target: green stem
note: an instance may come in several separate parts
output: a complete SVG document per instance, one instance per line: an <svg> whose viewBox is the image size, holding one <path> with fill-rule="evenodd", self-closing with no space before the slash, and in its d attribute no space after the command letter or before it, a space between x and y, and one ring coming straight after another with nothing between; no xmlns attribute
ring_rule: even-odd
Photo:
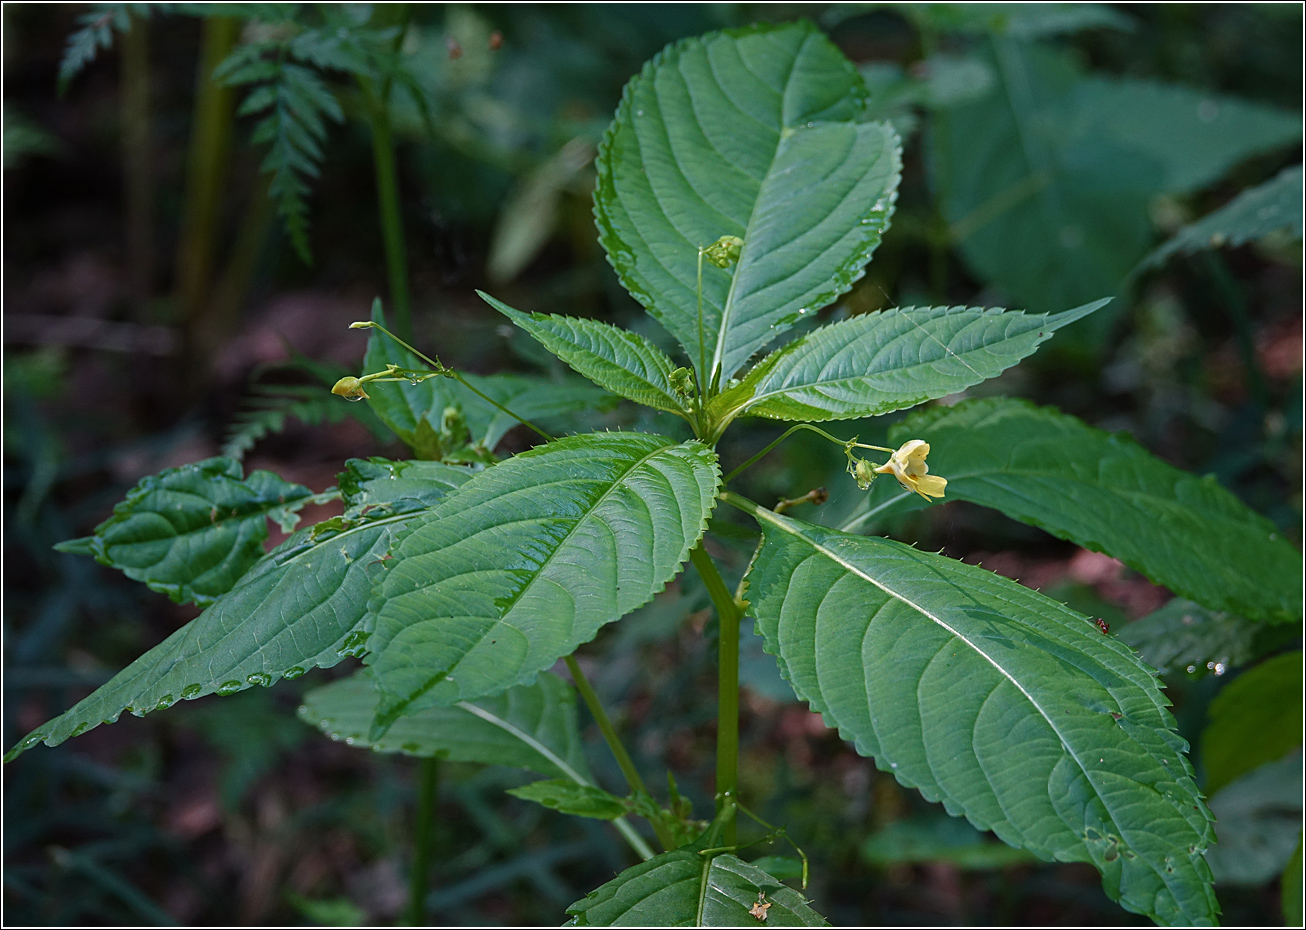
<svg viewBox="0 0 1306 930"><path fill-rule="evenodd" d="M408 922L411 926L426 926L425 903L435 829L435 819L439 782L439 759L432 757L425 757L419 763L418 799L414 838L415 848L409 891Z"/></svg>
<svg viewBox="0 0 1306 930"><path fill-rule="evenodd" d="M431 365L439 375L453 378L486 402L529 428L548 442L554 441L553 437L529 421L521 417L468 382L459 372L445 367L439 362L428 357L378 323L369 321L351 324L351 328L373 328L377 329L422 360Z"/></svg>
<svg viewBox="0 0 1306 930"><path fill-rule="evenodd" d="M125 237L129 293L138 321L149 322L148 307L154 279L154 174L151 155L150 82L149 39L147 21L135 13L129 13L130 28L123 34L121 56L122 77L120 106L124 173Z"/></svg>
<svg viewBox="0 0 1306 930"><path fill-rule="evenodd" d="M809 424L799 424L787 430L771 443L728 474L722 483L727 483L757 462L795 432L802 430L814 432L826 439L847 449L856 448L870 449L891 453L895 450L873 445L859 443L854 440L843 440L821 429Z"/></svg>
<svg viewBox="0 0 1306 930"><path fill-rule="evenodd" d="M565 656L565 661L577 689L593 716L631 791L649 796L648 789L618 735L596 693L573 656ZM674 840L664 826L652 819L651 824L664 849L669 850L675 848Z"/></svg>
<svg viewBox="0 0 1306 930"><path fill-rule="evenodd" d="M1253 402L1263 409L1267 406L1268 394L1265 380L1257 360L1252 330L1244 298L1223 260L1216 252L1208 251L1202 253L1201 258L1206 270L1214 282L1232 319L1240 357L1247 375L1249 392Z"/></svg>
<svg viewBox="0 0 1306 930"><path fill-rule="evenodd" d="M718 683L718 721L716 775L716 799L719 812L737 797L739 742L739 634L743 612L730 592L712 560L700 543L690 552L690 559L705 585L718 615L719 626ZM735 824L732 819L725 827L724 844L728 846L736 842Z"/></svg>
<svg viewBox="0 0 1306 930"><path fill-rule="evenodd" d="M395 312L395 324L400 333L412 339L406 248L400 212L395 154L387 99L373 99L369 101L378 202L388 275L391 302Z"/></svg>

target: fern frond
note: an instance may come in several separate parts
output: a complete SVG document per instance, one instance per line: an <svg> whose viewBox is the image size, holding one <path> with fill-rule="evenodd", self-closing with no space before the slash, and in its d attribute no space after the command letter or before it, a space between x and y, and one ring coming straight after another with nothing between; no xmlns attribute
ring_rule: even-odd
<svg viewBox="0 0 1306 930"><path fill-rule="evenodd" d="M318 386L277 385L273 386L256 386L245 400L246 407L236 413L229 428L220 455L240 460L260 440L269 434L284 431L287 419L292 417L308 425L340 422L350 415L350 408Z"/></svg>
<svg viewBox="0 0 1306 930"><path fill-rule="evenodd" d="M57 82L58 92L61 96L65 93L73 78L95 59L101 49L108 50L112 45L115 32L120 33L126 32L131 27L131 13L144 19L168 5L141 3L100 3L93 6L92 10L77 18L81 27L69 35L59 67Z"/></svg>

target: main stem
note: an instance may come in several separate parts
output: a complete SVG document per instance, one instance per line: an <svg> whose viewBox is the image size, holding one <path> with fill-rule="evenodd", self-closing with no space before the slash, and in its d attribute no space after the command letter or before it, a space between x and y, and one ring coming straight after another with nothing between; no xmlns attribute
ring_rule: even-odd
<svg viewBox="0 0 1306 930"><path fill-rule="evenodd" d="M633 792L648 795L647 787L615 730L599 698L573 656L568 655L564 658L575 685L593 716L629 787ZM664 849L669 850L675 847L674 840L666 829L654 819L651 824Z"/></svg>
<svg viewBox="0 0 1306 930"><path fill-rule="evenodd" d="M404 338L412 339L406 248L400 212L397 184L397 172L387 95L381 99L372 99L371 114L373 145L378 201L389 281L391 300L395 313L395 327Z"/></svg>
<svg viewBox="0 0 1306 930"><path fill-rule="evenodd" d="M420 760L419 773L418 800L415 829L415 846L409 892L408 923L412 926L426 926L425 903L435 827L435 818L439 781L439 759L432 757L427 757Z"/></svg>
<svg viewBox="0 0 1306 930"><path fill-rule="evenodd" d="M739 741L739 652L740 624L743 612L731 594L712 560L700 543L690 552L690 559L705 584L718 615L719 626L718 687L718 723L716 777L716 799L718 812L737 797ZM734 820L730 819L725 828L723 844L732 847L736 842L736 828Z"/></svg>

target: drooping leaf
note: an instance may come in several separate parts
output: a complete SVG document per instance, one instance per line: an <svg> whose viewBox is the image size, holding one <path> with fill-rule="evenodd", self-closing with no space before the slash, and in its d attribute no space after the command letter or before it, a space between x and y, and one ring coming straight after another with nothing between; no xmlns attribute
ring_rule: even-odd
<svg viewBox="0 0 1306 930"><path fill-rule="evenodd" d="M548 808L567 814L611 821L627 813L627 807L620 798L591 785L583 785L569 779L550 779L532 782L519 788L508 789L507 793L522 799L532 801Z"/></svg>
<svg viewBox="0 0 1306 930"><path fill-rule="evenodd" d="M743 502L763 526L764 545L749 575L749 594L760 630L796 692L878 766L949 811L1044 859L1091 862L1102 873L1105 892L1125 908L1165 923L1212 924L1218 911L1203 853L1214 836L1163 694L1153 674L1127 647L1100 633L1090 620L1033 591L984 570L884 539L859 537L789 519Z"/></svg>
<svg viewBox="0 0 1306 930"><path fill-rule="evenodd" d="M418 517L411 486L403 492L409 496L394 502L395 513L384 508L383 481L369 487L368 499L374 510L362 514L362 507L294 534L255 565L238 584L197 617L141 657L63 715L33 731L5 755L7 761L41 740L51 747L103 723L114 723L123 711L140 715L212 693L227 695L256 685L267 686L281 678L296 678L312 667L332 667L345 657L360 655L368 636L366 603L393 541L395 532ZM470 470L443 466L439 475L431 475L427 499L456 487L472 475Z"/></svg>
<svg viewBox="0 0 1306 930"><path fill-rule="evenodd" d="M660 52L628 85L598 154L595 211L601 241L624 286L682 343L703 384L724 383L740 366L803 316L833 301L856 282L889 221L900 173L900 147L889 126L858 121L867 94L858 73L837 48L808 22L757 25L681 41ZM729 234L745 240L739 262L727 270L703 262L701 327L698 309L698 250Z"/></svg>
<svg viewBox="0 0 1306 930"><path fill-rule="evenodd" d="M400 720L375 742L368 737L380 696L372 682L370 671L365 669L349 677L308 693L299 711L301 719L336 739L379 751L522 768L549 777L563 777L589 784L592 780L585 758L577 719L574 693L564 681L549 673L541 674L534 684L519 686L477 702L430 708Z"/></svg>
<svg viewBox="0 0 1306 930"><path fill-rule="evenodd" d="M1197 677L1240 667L1300 634L1287 625L1272 626L1208 609L1184 598L1174 598L1164 606L1145 617L1112 630L1119 640L1134 648L1143 660L1163 674L1182 673Z"/></svg>
<svg viewBox="0 0 1306 930"><path fill-rule="evenodd" d="M762 870L729 854L705 857L692 845L667 852L630 868L566 909L573 917L567 926L717 927L770 926L829 926L825 919L811 909L801 895Z"/></svg>
<svg viewBox="0 0 1306 930"><path fill-rule="evenodd" d="M720 481L714 452L695 440L678 444L663 437L637 433L600 433L569 437L530 450L484 471L438 505L394 550L395 559L378 589L375 630L368 659L384 697L377 718L380 727L425 707L475 699L526 682L596 634L599 628L645 603L671 579L703 531Z"/></svg>
<svg viewBox="0 0 1306 930"><path fill-rule="evenodd" d="M1300 117L1234 99L1214 97L1196 89L1130 79L1084 78L1068 54L1003 36L994 40L993 66L999 82L987 96L930 112L926 157L942 210L965 262L984 280L1000 285L1029 310L1046 311L1074 305L1116 291L1147 248L1152 234L1146 207L1151 196L1162 191L1184 191L1210 182L1243 158L1300 139ZM1111 318L1100 314L1094 328L1103 333Z"/></svg>
<svg viewBox="0 0 1306 930"><path fill-rule="evenodd" d="M1244 774L1281 757L1289 750L1302 744L1303 722L1303 653L1298 649L1272 658L1243 673L1221 690L1208 709L1210 721L1201 738L1202 757L1206 770L1206 791L1213 795Z"/></svg>
<svg viewBox="0 0 1306 930"><path fill-rule="evenodd" d="M642 404L685 416L689 413L685 398L671 385L670 376L676 365L662 351L641 336L602 322L558 315L528 314L518 311L479 291L481 297L578 372L607 390Z"/></svg>
<svg viewBox="0 0 1306 930"><path fill-rule="evenodd" d="M1297 240L1303 236L1303 167L1298 165L1284 169L1274 178L1258 186L1244 191L1227 204L1182 229L1147 257L1141 267L1159 266L1176 253L1188 254L1212 248L1235 247L1280 230L1288 230Z"/></svg>
<svg viewBox="0 0 1306 930"><path fill-rule="evenodd" d="M1299 749L1279 760L1267 763L1242 776L1212 796L1210 806L1217 819L1218 841L1207 854L1212 870L1220 884L1263 885L1284 870L1298 844L1302 827L1303 757Z"/></svg>
<svg viewBox="0 0 1306 930"><path fill-rule="evenodd" d="M891 445L918 438L930 443L929 470L948 479L946 499L962 499L998 509L1008 516L1117 559L1178 594L1208 607L1264 622L1300 621L1302 558L1268 520L1248 508L1210 476L1201 478L1163 463L1126 434L1097 431L1076 418L1018 400L992 398L912 414L889 431ZM910 495L904 491L893 499L907 506Z"/></svg>
<svg viewBox="0 0 1306 930"><path fill-rule="evenodd" d="M56 545L59 551L87 554L180 603L191 601L206 607L226 592L263 556L269 518L288 530L298 521L297 510L315 498L311 489L285 481L270 471L256 471L244 478L241 463L230 458L214 458L145 476L114 509L114 515L99 525L92 536Z"/></svg>
<svg viewBox="0 0 1306 930"><path fill-rule="evenodd" d="M938 816L895 822L868 837L860 848L861 857L867 864L882 866L932 862L945 862L962 869L991 869L1035 861L1035 857L1027 851L988 839L964 820Z"/></svg>
<svg viewBox="0 0 1306 930"><path fill-rule="evenodd" d="M954 307L908 307L867 314L824 326L780 349L759 364L736 387L713 399L708 410L714 417L727 420L742 413L778 419L818 421L879 415L954 393L1000 373L1034 351L1060 327L1088 315L1108 302L1101 300L1057 315L1028 315L1018 311Z"/></svg>
<svg viewBox="0 0 1306 930"><path fill-rule="evenodd" d="M408 445L416 449L420 444L419 424L425 421L427 429L439 433L446 408L457 407L465 417L471 440L492 451L508 431L519 425L517 420L482 399L459 382L449 378L433 378L414 384L403 382L373 382L366 385L370 402L377 415ZM500 373L488 376L463 375L474 387L526 420L547 426L569 416L611 409L616 399L578 380L560 383L514 373ZM364 366L367 372L384 371L388 363L409 370L424 370L430 366L375 329L369 337ZM372 320L385 325L379 301L373 306Z"/></svg>

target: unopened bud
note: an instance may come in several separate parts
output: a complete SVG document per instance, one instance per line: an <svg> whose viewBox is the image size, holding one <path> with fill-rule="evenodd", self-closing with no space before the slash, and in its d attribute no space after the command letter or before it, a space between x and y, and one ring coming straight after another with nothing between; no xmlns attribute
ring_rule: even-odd
<svg viewBox="0 0 1306 930"><path fill-rule="evenodd" d="M358 377L347 376L338 380L332 389L332 393L343 397L348 400L356 402L370 397L363 388L363 383Z"/></svg>
<svg viewBox="0 0 1306 930"><path fill-rule="evenodd" d="M741 254L744 241L738 236L723 236L711 245L704 249L704 256L710 263L719 268L725 268L737 261Z"/></svg>

